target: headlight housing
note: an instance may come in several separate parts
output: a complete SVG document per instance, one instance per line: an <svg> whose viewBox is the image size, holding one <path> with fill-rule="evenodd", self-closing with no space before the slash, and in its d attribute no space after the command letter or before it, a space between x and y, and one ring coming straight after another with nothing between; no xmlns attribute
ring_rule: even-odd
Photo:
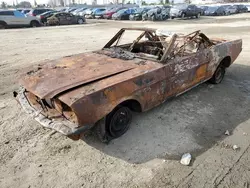
<svg viewBox="0 0 250 188"><path fill-rule="evenodd" d="M73 111L69 106L58 99L54 99L53 98L52 103L55 109L59 112L67 119L74 123L77 123L77 119L76 115Z"/></svg>

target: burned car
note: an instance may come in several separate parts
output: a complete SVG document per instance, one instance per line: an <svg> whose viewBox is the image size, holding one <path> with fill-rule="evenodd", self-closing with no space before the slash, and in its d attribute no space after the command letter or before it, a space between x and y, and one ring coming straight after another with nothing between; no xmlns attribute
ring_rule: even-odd
<svg viewBox="0 0 250 188"><path fill-rule="evenodd" d="M24 110L43 126L57 131L75 140L79 139L86 131L90 129L96 132L102 142L107 142L124 134L129 128L132 119L132 115L131 111L142 112L146 111L164 102L169 98L177 96L202 83L208 81L215 84L219 84L223 79L226 69L236 60L242 49L242 39L235 40L215 39L209 38L201 32L197 31L187 34L172 33L167 31L147 28L123 28L100 50L68 56L39 65L32 70L24 74L20 80L21 87L19 91L15 91L14 95ZM132 36L138 36L136 39Z"/></svg>
<svg viewBox="0 0 250 188"><path fill-rule="evenodd" d="M55 13L49 17L47 19L46 25L62 25L79 24L84 24L86 22L84 17L76 15L74 15L70 13L62 12L57 12L59 13Z"/></svg>

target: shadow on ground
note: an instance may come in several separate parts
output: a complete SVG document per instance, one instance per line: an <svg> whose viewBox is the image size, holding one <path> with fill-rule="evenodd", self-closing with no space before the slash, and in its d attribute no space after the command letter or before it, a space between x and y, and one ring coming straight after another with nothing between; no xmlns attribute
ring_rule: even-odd
<svg viewBox="0 0 250 188"><path fill-rule="evenodd" d="M108 145L99 142L95 136L91 135L84 138L85 142L99 150L109 155L126 161L132 163L143 163L156 158L179 159L182 153L190 152L196 156L207 150L217 142L225 137L225 130L233 131L236 126L250 118L250 66L238 65L234 65L227 70L225 78L221 84L217 85L213 85L205 83L184 94L153 109L147 112L135 114L131 127L126 134L121 137L110 142Z"/></svg>

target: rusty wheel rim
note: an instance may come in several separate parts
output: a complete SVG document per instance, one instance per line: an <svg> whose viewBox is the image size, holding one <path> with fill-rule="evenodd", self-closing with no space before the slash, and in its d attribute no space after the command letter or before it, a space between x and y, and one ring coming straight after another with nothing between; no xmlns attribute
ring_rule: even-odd
<svg viewBox="0 0 250 188"><path fill-rule="evenodd" d="M128 129L129 128L132 117L132 115L130 111L127 107L123 107L121 108L115 112L111 119L109 127L109 131L112 137L116 138L119 137L125 133Z"/></svg>
<svg viewBox="0 0 250 188"><path fill-rule="evenodd" d="M219 67L216 72L215 75L215 79L217 83L220 83L222 80L224 76L223 71L224 70L220 67Z"/></svg>

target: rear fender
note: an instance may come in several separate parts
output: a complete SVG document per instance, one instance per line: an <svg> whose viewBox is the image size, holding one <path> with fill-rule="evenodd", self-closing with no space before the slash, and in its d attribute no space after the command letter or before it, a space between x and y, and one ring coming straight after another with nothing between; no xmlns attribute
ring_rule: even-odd
<svg viewBox="0 0 250 188"><path fill-rule="evenodd" d="M231 61L229 66L234 62L239 55L242 50L242 40L240 39L238 40L237 40L225 42L220 43L214 46L211 50L211 56L212 54L211 60L208 66L208 72L209 72L213 73L217 68L224 58L229 57L230 57Z"/></svg>

